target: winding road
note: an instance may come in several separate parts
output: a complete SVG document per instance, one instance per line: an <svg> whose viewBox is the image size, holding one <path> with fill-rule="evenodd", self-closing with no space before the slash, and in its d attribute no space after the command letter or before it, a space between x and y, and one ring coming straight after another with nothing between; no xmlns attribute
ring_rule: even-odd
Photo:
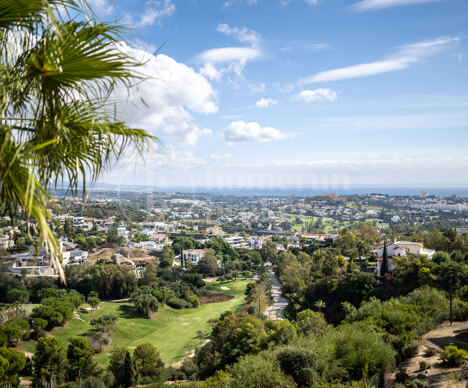
<svg viewBox="0 0 468 388"><path fill-rule="evenodd" d="M275 273L270 269L269 273L272 283L272 294L274 301L274 303L266 309L264 313L270 320L275 321L284 319L284 310L289 302L285 297L281 295L281 287L278 279L277 278Z"/></svg>

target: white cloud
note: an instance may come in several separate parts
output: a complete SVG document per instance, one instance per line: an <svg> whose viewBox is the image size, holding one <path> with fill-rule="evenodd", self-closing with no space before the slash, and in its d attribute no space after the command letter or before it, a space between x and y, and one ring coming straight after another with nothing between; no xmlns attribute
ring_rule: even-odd
<svg viewBox="0 0 468 388"><path fill-rule="evenodd" d="M317 51L331 49L332 45L328 43L310 43L302 41L292 41L287 43L287 45L280 48L280 50L285 51L305 51L303 50L312 51Z"/></svg>
<svg viewBox="0 0 468 388"><path fill-rule="evenodd" d="M264 92L266 87L265 83L257 83L253 84L251 83L248 85L253 94L254 93L260 93Z"/></svg>
<svg viewBox="0 0 468 388"><path fill-rule="evenodd" d="M234 72L237 76L241 76L242 72L248 61L254 60L262 55L262 51L258 48L252 47L225 47L223 48L209 49L197 55L197 60L205 65L200 70L202 74L213 80L219 80L225 72ZM218 68L214 65L225 65Z"/></svg>
<svg viewBox="0 0 468 388"><path fill-rule="evenodd" d="M232 37L242 43L250 44L250 47L224 47L205 50L195 57L198 62L203 64L199 71L211 80L215 80L219 81L225 73L233 72L237 77L242 77L242 72L248 61L256 59L262 56L262 50L258 47L261 42L261 36L256 32L245 27L241 29L235 27L231 27L226 24L218 24L217 31Z"/></svg>
<svg viewBox="0 0 468 388"><path fill-rule="evenodd" d="M156 22L160 23L160 21L163 17L170 16L174 13L176 8L172 0L148 0L145 4L145 9L140 15L135 15L137 19L136 21L134 15L127 14L127 22L134 27L139 28L144 27L155 24Z"/></svg>
<svg viewBox="0 0 468 388"><path fill-rule="evenodd" d="M286 94L291 93L294 89L294 85L290 83L288 83L282 84L278 82L274 82L274 87L282 93Z"/></svg>
<svg viewBox="0 0 468 388"><path fill-rule="evenodd" d="M242 115L237 114L233 114L231 115L227 115L221 116L221 119L228 119L226 120L238 119L242 118Z"/></svg>
<svg viewBox="0 0 468 388"><path fill-rule="evenodd" d="M432 2L441 1L442 0L363 0L351 5L351 9L357 12L361 12L377 10L393 7L400 6L416 4L428 3Z"/></svg>
<svg viewBox="0 0 468 388"><path fill-rule="evenodd" d="M261 0L228 0L224 2L223 8L226 8L232 5L237 4L244 3L249 6L259 4L257 3Z"/></svg>
<svg viewBox="0 0 468 388"><path fill-rule="evenodd" d="M215 153L210 155L210 158L216 160L228 160L232 158L232 155L229 153L225 153L223 154L219 153Z"/></svg>
<svg viewBox="0 0 468 388"><path fill-rule="evenodd" d="M240 29L236 27L230 27L226 24L218 24L217 31L222 33L228 36L232 36L241 43L245 43L254 46L258 46L262 39L260 34L253 30L247 29L249 28L244 27Z"/></svg>
<svg viewBox="0 0 468 388"><path fill-rule="evenodd" d="M277 105L278 101L270 98L264 99L266 98L262 98L256 102L256 106L261 108L265 108L273 105Z"/></svg>
<svg viewBox="0 0 468 388"><path fill-rule="evenodd" d="M319 0L304 0L305 3L312 6L317 5L319 4ZM293 1L291 0L281 0L280 3L282 6L286 6L288 5Z"/></svg>
<svg viewBox="0 0 468 388"><path fill-rule="evenodd" d="M312 102L324 100L333 101L337 99L337 93L329 89L320 88L315 90L304 90L294 96L294 99L299 100L306 102Z"/></svg>
<svg viewBox="0 0 468 388"><path fill-rule="evenodd" d="M261 127L257 122L251 122L247 123L243 121L233 122L222 131L223 140L232 145L236 143L249 141L258 142L269 142L275 140L283 140L291 137L293 135L283 133L276 129L271 127Z"/></svg>
<svg viewBox="0 0 468 388"><path fill-rule="evenodd" d="M261 51L259 49L251 47L225 47L221 48L211 49L204 51L198 55L198 58L204 62L208 63L217 64L227 63L237 61L243 63L253 59L257 58L261 55Z"/></svg>
<svg viewBox="0 0 468 388"><path fill-rule="evenodd" d="M89 0L89 4L91 5L92 10L100 14L105 15L109 15L114 12L114 6L107 0Z"/></svg>
<svg viewBox="0 0 468 388"><path fill-rule="evenodd" d="M181 147L193 147L197 142L200 136L212 134L211 130L197 126L191 113L210 114L217 112L218 108L216 104L216 93L205 77L186 65L177 62L173 59L163 54L155 56L142 50L131 47L125 43L121 43L118 48L130 56L144 63L138 70L140 74L149 78L128 91L122 88L116 97L119 101L123 101L124 105L119 109L124 115L127 122L134 127L146 129L159 137L161 131L173 137Z"/></svg>
<svg viewBox="0 0 468 388"><path fill-rule="evenodd" d="M312 83L334 81L346 79L365 77L380 74L401 70L420 62L432 55L436 54L447 47L448 44L460 40L456 37L440 37L436 39L424 41L399 47L397 52L393 55L383 60L320 72L314 75L306 77L299 82L302 84L307 84Z"/></svg>

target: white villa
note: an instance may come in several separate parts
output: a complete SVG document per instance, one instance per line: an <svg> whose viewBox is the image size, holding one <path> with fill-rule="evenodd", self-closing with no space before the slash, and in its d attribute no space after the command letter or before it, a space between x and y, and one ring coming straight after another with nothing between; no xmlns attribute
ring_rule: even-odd
<svg viewBox="0 0 468 388"><path fill-rule="evenodd" d="M197 265L201 259L205 256L206 251L203 249L191 249L187 250L183 250L182 253L182 263L188 262L190 261L193 265Z"/></svg>
<svg viewBox="0 0 468 388"><path fill-rule="evenodd" d="M425 249L423 244L418 242L399 241L395 241L395 242L387 245L387 252L389 257L398 256L407 256L407 254L421 255L425 255L431 259L435 252L434 250ZM380 244L378 250L378 256L382 258L383 254L384 244Z"/></svg>
<svg viewBox="0 0 468 388"><path fill-rule="evenodd" d="M234 236L224 237L223 240L229 244L234 248L242 248L247 246L247 245L244 238L242 236L236 235L232 235Z"/></svg>

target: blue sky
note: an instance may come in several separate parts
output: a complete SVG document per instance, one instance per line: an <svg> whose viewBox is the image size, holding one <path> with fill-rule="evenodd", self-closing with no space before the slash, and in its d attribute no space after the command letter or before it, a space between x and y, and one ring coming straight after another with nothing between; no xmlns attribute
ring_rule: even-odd
<svg viewBox="0 0 468 388"><path fill-rule="evenodd" d="M254 187L299 188L308 186L328 188L356 185L468 186L468 2L464 0L362 0L149 0L92 0L91 4L99 17L130 26L121 49L145 62L142 71L151 78L129 95L121 90L119 111L130 124L147 129L161 139L163 145L144 156L145 164L131 152L103 180L108 182L174 186ZM152 54L165 42L157 55Z"/></svg>

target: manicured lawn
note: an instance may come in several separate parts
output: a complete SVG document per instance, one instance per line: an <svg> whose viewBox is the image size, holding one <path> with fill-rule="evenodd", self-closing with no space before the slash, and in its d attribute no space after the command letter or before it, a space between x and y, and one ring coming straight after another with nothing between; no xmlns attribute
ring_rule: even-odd
<svg viewBox="0 0 468 388"><path fill-rule="evenodd" d="M184 358L197 346L201 344L204 340L196 338L197 331L209 332L211 326L207 321L217 317L225 311L238 309L243 305L245 288L248 282L243 279L229 282L217 283L209 283L209 289L215 291L224 293L234 297L227 301L202 305L197 308L177 310L164 306L150 319L143 318L135 314L131 303L102 303L101 308L91 313L82 310L78 311L79 319L75 318L65 326L54 329L51 334L61 339L66 346L67 339L74 336L85 336L91 329L90 320L104 314L115 314L118 318L115 331L112 337L112 344L100 354L96 355L95 359L103 366L107 365L109 352L115 345L124 345L133 348L144 342L149 342L156 346L159 351L164 362L169 365ZM17 350L33 352L35 344L32 340L21 343ZM228 287L230 290L224 290L220 287Z"/></svg>
<svg viewBox="0 0 468 388"><path fill-rule="evenodd" d="M338 231L345 227L350 227L352 224L352 222L346 221L341 221L328 217L322 217L310 216L291 214L286 213L282 214L290 220L294 222L296 218L301 219L303 223L297 223L293 226L295 231L302 232L302 229L305 225L305 223L315 223L320 218L322 222L322 229L326 232ZM389 226L380 219L374 218L368 218L359 221L364 221L374 223L378 226L380 225L385 226Z"/></svg>

